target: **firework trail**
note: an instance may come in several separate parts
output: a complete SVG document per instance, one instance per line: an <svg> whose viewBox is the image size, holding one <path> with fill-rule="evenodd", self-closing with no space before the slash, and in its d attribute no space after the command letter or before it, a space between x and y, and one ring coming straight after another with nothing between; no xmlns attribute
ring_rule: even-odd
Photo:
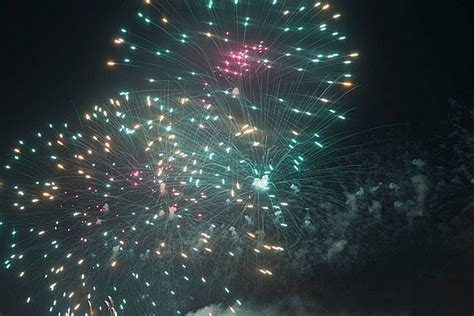
<svg viewBox="0 0 474 316"><path fill-rule="evenodd" d="M138 26L121 28L114 42L118 47L117 57L106 62L113 72L126 71L132 78L138 74L142 80L132 80L128 89L100 105L96 105L75 124L49 124L47 128L17 142L2 174L4 210L2 225L7 226L12 239L10 253L2 265L30 284L38 284L34 292L21 292L27 304L35 303L52 313L182 314L211 302L221 303L232 312L237 312L246 288L254 288L258 278L272 278L274 264L312 218L312 205L321 201L337 201L331 185L335 180L334 169L340 170L343 155L332 147L338 140L338 129L347 111L339 99L352 88L350 63L358 55L347 48L345 36L336 29L340 15L327 3L304 1L149 1L137 15ZM244 284L240 290L231 284Z"/></svg>

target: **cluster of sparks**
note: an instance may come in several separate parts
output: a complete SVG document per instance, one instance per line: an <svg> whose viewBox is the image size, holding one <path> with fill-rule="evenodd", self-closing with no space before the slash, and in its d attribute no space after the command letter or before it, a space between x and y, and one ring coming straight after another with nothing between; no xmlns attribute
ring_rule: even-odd
<svg viewBox="0 0 474 316"><path fill-rule="evenodd" d="M9 257L2 262L5 269L17 271L19 278L39 283L40 288L53 293L46 310L53 313L92 315L100 313L123 314L183 314L199 304L199 294L210 292L232 312L238 312L243 293L231 291L235 271L268 279L274 274L268 258L281 256L292 236L311 221L311 205L321 193L315 193L314 182L318 176L327 177L321 158L331 142L331 127L347 118L338 101L352 85L348 66L357 53L339 51L346 37L334 29L340 16L326 3L279 1L192 1L176 9L171 2L146 0L150 14L139 12L137 18L147 26L142 35L123 28L113 42L126 50L127 57L108 61L107 66L150 71L153 77L147 77L139 92L125 91L84 115L79 125L52 124L29 139L22 139L15 145L10 162L3 166L7 206L12 212L6 212L0 227L9 225L12 240ZM38 303L46 294L31 290L24 298L26 304ZM251 267L241 265L243 261L252 262Z"/></svg>
<svg viewBox="0 0 474 316"><path fill-rule="evenodd" d="M273 66L265 64L269 61L260 57L269 47L264 47L262 41L259 45L246 45L240 50L236 51L232 51L228 54L227 58L224 62L224 66L216 66L216 70L220 76L226 76L229 80L233 76L240 76L251 73L251 69L255 71L259 66L263 65L263 67L271 68Z"/></svg>

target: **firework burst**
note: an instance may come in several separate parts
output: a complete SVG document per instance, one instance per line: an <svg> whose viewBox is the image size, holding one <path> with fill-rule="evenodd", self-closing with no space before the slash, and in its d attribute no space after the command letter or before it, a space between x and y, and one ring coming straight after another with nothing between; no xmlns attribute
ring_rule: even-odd
<svg viewBox="0 0 474 316"><path fill-rule="evenodd" d="M39 290L34 293L23 292L25 303L31 303L47 297L43 292L52 292L46 311L89 314L104 312L131 314L181 314L210 302L222 303L233 312L238 310L244 291L231 286L237 280L273 277L273 263L312 218L311 204L335 199L329 185L341 160L332 146L338 139L335 128L347 118L339 99L352 87L349 65L356 54L344 48L346 37L337 30L338 13L325 3L281 1L210 1L204 2L146 1L146 7L136 15L140 24L134 30L123 27L114 41L120 48L120 57L108 60L108 67L121 68L132 76L139 74L143 81L132 80L131 87L103 104L95 106L76 123L50 126L15 144L11 158L4 168L6 210L3 216L12 236L11 253L3 265L29 282L37 282ZM252 288L255 282L240 282Z"/></svg>

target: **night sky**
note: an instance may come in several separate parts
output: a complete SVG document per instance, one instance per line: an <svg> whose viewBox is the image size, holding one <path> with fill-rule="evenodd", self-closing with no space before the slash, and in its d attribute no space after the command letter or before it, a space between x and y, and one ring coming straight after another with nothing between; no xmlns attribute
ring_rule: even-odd
<svg viewBox="0 0 474 316"><path fill-rule="evenodd" d="M474 91L473 68L474 17L472 0L461 0L448 2L414 1L337 0L332 2L344 16L343 25L353 48L361 54L353 72L358 86L344 101L357 109L352 115L354 131L394 124L409 124L417 134L413 137L421 139L436 131L448 114L448 99L452 98L465 103L472 103ZM66 115L82 113L92 105L113 96L126 86L127 78L105 67L106 59L115 55L112 40L123 21L131 20L141 1L105 0L51 1L4 1L0 4L2 89L0 104L1 151L5 153L18 137L26 136L33 130L46 122L60 120ZM408 264L404 269L391 272L393 260L401 256L418 256L408 251L404 253L391 254L385 259L370 265L357 276L350 276L352 282L369 282L373 286L354 301L373 306L375 310L383 310L383 304L375 300L385 300L393 305L417 306L416 300L424 301L423 306L438 306L436 302L425 302L445 296L446 304L469 305L469 294L463 291L474 287L460 287L449 276L431 285L415 283L411 274L402 272L410 269ZM11 295L0 280L0 314ZM308 284L305 295L317 291ZM397 284L397 291L393 291L392 284ZM418 263L422 258L413 258Z"/></svg>
<svg viewBox="0 0 474 316"><path fill-rule="evenodd" d="M351 39L351 45L360 52L361 57L354 72L357 76L358 87L349 100L358 110L358 118L362 127L409 122L434 126L445 116L448 98L467 100L472 98L472 60L471 50L473 22L472 15L472 1L456 1L445 5L416 1L399 1L395 3L387 3L383 1L339 1L335 4L344 14L346 30ZM19 136L23 128L57 117L73 108L82 109L116 92L125 85L115 74L105 67L105 62L114 52L112 39L123 21L130 21L141 1L71 1L67 2L51 1L46 4L35 2L14 2L2 3L2 64L4 74L1 124L6 140Z"/></svg>

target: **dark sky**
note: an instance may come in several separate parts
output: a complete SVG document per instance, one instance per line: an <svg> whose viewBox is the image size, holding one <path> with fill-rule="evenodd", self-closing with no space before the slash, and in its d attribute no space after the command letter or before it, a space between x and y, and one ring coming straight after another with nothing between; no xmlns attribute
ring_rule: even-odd
<svg viewBox="0 0 474 316"><path fill-rule="evenodd" d="M361 57L354 71L359 88L345 100L359 109L355 114L362 128L384 125L388 123L421 122L433 127L446 115L447 99L451 97L463 100L471 100L473 93L472 71L474 63L471 53L473 37L473 6L470 0L459 0L441 4L430 1L414 1L404 0L393 2L370 0L338 0L335 4L345 16L344 25L349 36L351 45L360 52ZM140 0L130 1L119 0L107 1L84 0L80 1L51 1L2 1L0 12L2 25L1 30L2 90L0 123L3 139L11 139L25 134L32 125L41 124L49 119L62 118L64 113L76 109L80 110L114 95L122 86L118 83L114 73L104 67L104 62L115 52L111 41L123 21L129 20L140 4Z"/></svg>
<svg viewBox="0 0 474 316"><path fill-rule="evenodd" d="M359 87L344 100L359 109L353 116L357 125L362 129L394 123L413 123L420 130L433 131L447 115L448 97L470 103L474 95L474 59L472 55L474 39L474 5L472 0L459 0L442 3L433 1L407 0L392 1L378 0L336 0L333 5L339 8L345 20L343 24L352 46L361 56L354 70ZM92 104L106 100L124 87L122 79L104 66L108 56L114 56L112 39L123 22L131 19L142 1L108 0L72 0L64 1L50 0L46 1L1 1L0 10L2 89L0 101L0 131L2 135L0 149L4 153L15 139L29 134L34 128L51 120L59 120L77 110L80 114Z"/></svg>

